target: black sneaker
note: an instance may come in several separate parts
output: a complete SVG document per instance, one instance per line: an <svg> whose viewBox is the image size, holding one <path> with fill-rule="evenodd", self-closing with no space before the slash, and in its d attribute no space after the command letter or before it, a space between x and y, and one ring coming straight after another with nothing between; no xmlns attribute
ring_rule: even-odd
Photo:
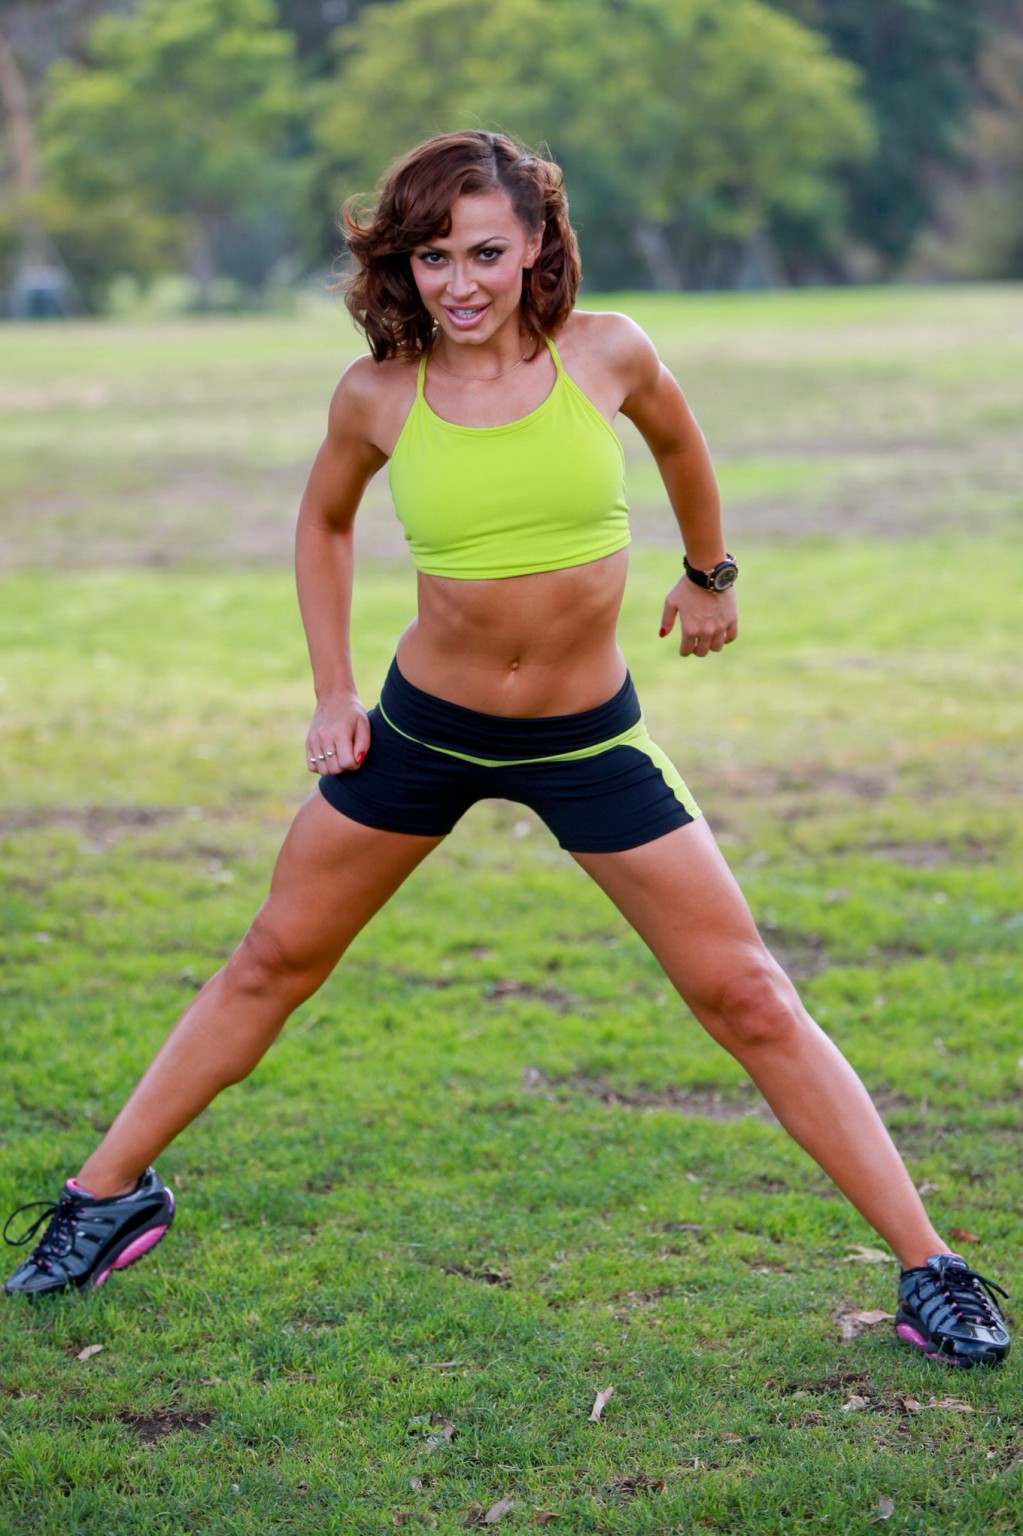
<svg viewBox="0 0 1023 1536"><path fill-rule="evenodd" d="M140 1259L162 1238L174 1219L174 1197L150 1167L130 1194L103 1199L87 1194L68 1181L57 1203L33 1202L18 1208L6 1221L2 1235L9 1246L22 1246L32 1239L44 1221L50 1218L42 1239L5 1284L6 1293L36 1296L69 1289L96 1290L114 1269L124 1268ZM43 1214L17 1239L8 1237L9 1224L19 1213L42 1206Z"/></svg>
<svg viewBox="0 0 1023 1536"><path fill-rule="evenodd" d="M897 1335L904 1341L924 1351L926 1357L961 1366L998 1365L1009 1354L1010 1338L993 1292L1005 1297L1009 1294L999 1286L972 1270L961 1256L950 1252L929 1257L925 1266L901 1272L899 1298L895 1321Z"/></svg>

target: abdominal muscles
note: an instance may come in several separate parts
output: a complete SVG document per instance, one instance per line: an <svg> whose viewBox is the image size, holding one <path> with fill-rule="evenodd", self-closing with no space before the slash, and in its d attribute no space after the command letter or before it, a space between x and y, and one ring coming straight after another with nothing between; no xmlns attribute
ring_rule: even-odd
<svg viewBox="0 0 1023 1536"><path fill-rule="evenodd" d="M596 707L614 694L625 678L625 663L614 638L627 570L627 552L623 550L599 560L562 570L493 580L463 580L419 574L419 615L400 638L397 654L399 669L412 685L467 708L495 715L529 717L573 713Z"/></svg>

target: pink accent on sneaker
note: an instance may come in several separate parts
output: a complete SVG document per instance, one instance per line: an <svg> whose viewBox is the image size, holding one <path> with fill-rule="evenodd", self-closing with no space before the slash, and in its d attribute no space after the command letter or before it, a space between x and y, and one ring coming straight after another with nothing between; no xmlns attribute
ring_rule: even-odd
<svg viewBox="0 0 1023 1536"><path fill-rule="evenodd" d="M952 1366L960 1363L956 1357L945 1354L930 1348L926 1339L914 1328L910 1324L901 1323L896 1325L895 1333L904 1341L920 1348L928 1359Z"/></svg>
<svg viewBox="0 0 1023 1536"><path fill-rule="evenodd" d="M899 1323L895 1330L898 1337L904 1341L920 1348L927 1354L928 1346L926 1339L914 1328L910 1324Z"/></svg>
<svg viewBox="0 0 1023 1536"><path fill-rule="evenodd" d="M149 1230L131 1243L114 1261L111 1267L115 1269L126 1267L140 1258L152 1247L157 1243L167 1230L167 1226L160 1226Z"/></svg>
<svg viewBox="0 0 1023 1536"><path fill-rule="evenodd" d="M73 1190L77 1193L82 1194L94 1199L99 1198L94 1193L83 1186L74 1178L67 1179L67 1187Z"/></svg>
<svg viewBox="0 0 1023 1536"><path fill-rule="evenodd" d="M93 1290L100 1288L113 1270L127 1267L141 1258L160 1241L168 1229L169 1224L151 1229L129 1244L107 1269L100 1274L93 1284Z"/></svg>

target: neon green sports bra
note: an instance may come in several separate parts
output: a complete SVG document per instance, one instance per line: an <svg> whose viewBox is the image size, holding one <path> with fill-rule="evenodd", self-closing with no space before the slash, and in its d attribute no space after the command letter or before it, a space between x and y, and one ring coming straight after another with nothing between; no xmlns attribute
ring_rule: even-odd
<svg viewBox="0 0 1023 1536"><path fill-rule="evenodd" d="M553 342L546 338L556 369L556 380L546 400L523 418L497 427L469 427L452 423L434 413L424 397L427 357L420 361L415 400L403 427L390 462L389 481L394 504L417 569L427 574L462 579L493 579L561 569L594 561L626 547L630 541L623 449L612 427L565 371Z"/></svg>

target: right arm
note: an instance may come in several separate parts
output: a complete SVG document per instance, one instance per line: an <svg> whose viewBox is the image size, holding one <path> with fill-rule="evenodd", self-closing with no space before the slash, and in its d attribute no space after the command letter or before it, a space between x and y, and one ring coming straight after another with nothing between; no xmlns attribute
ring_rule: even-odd
<svg viewBox="0 0 1023 1536"><path fill-rule="evenodd" d="M366 357L349 369L341 380L331 401L326 437L316 457L300 506L296 538L296 578L299 603L310 656L317 703L306 742L307 766L311 772L329 773L358 767L370 746L370 728L366 713L358 697L351 661L350 628L354 557L354 519L367 484L387 458L369 434L374 391L367 370L378 366Z"/></svg>

